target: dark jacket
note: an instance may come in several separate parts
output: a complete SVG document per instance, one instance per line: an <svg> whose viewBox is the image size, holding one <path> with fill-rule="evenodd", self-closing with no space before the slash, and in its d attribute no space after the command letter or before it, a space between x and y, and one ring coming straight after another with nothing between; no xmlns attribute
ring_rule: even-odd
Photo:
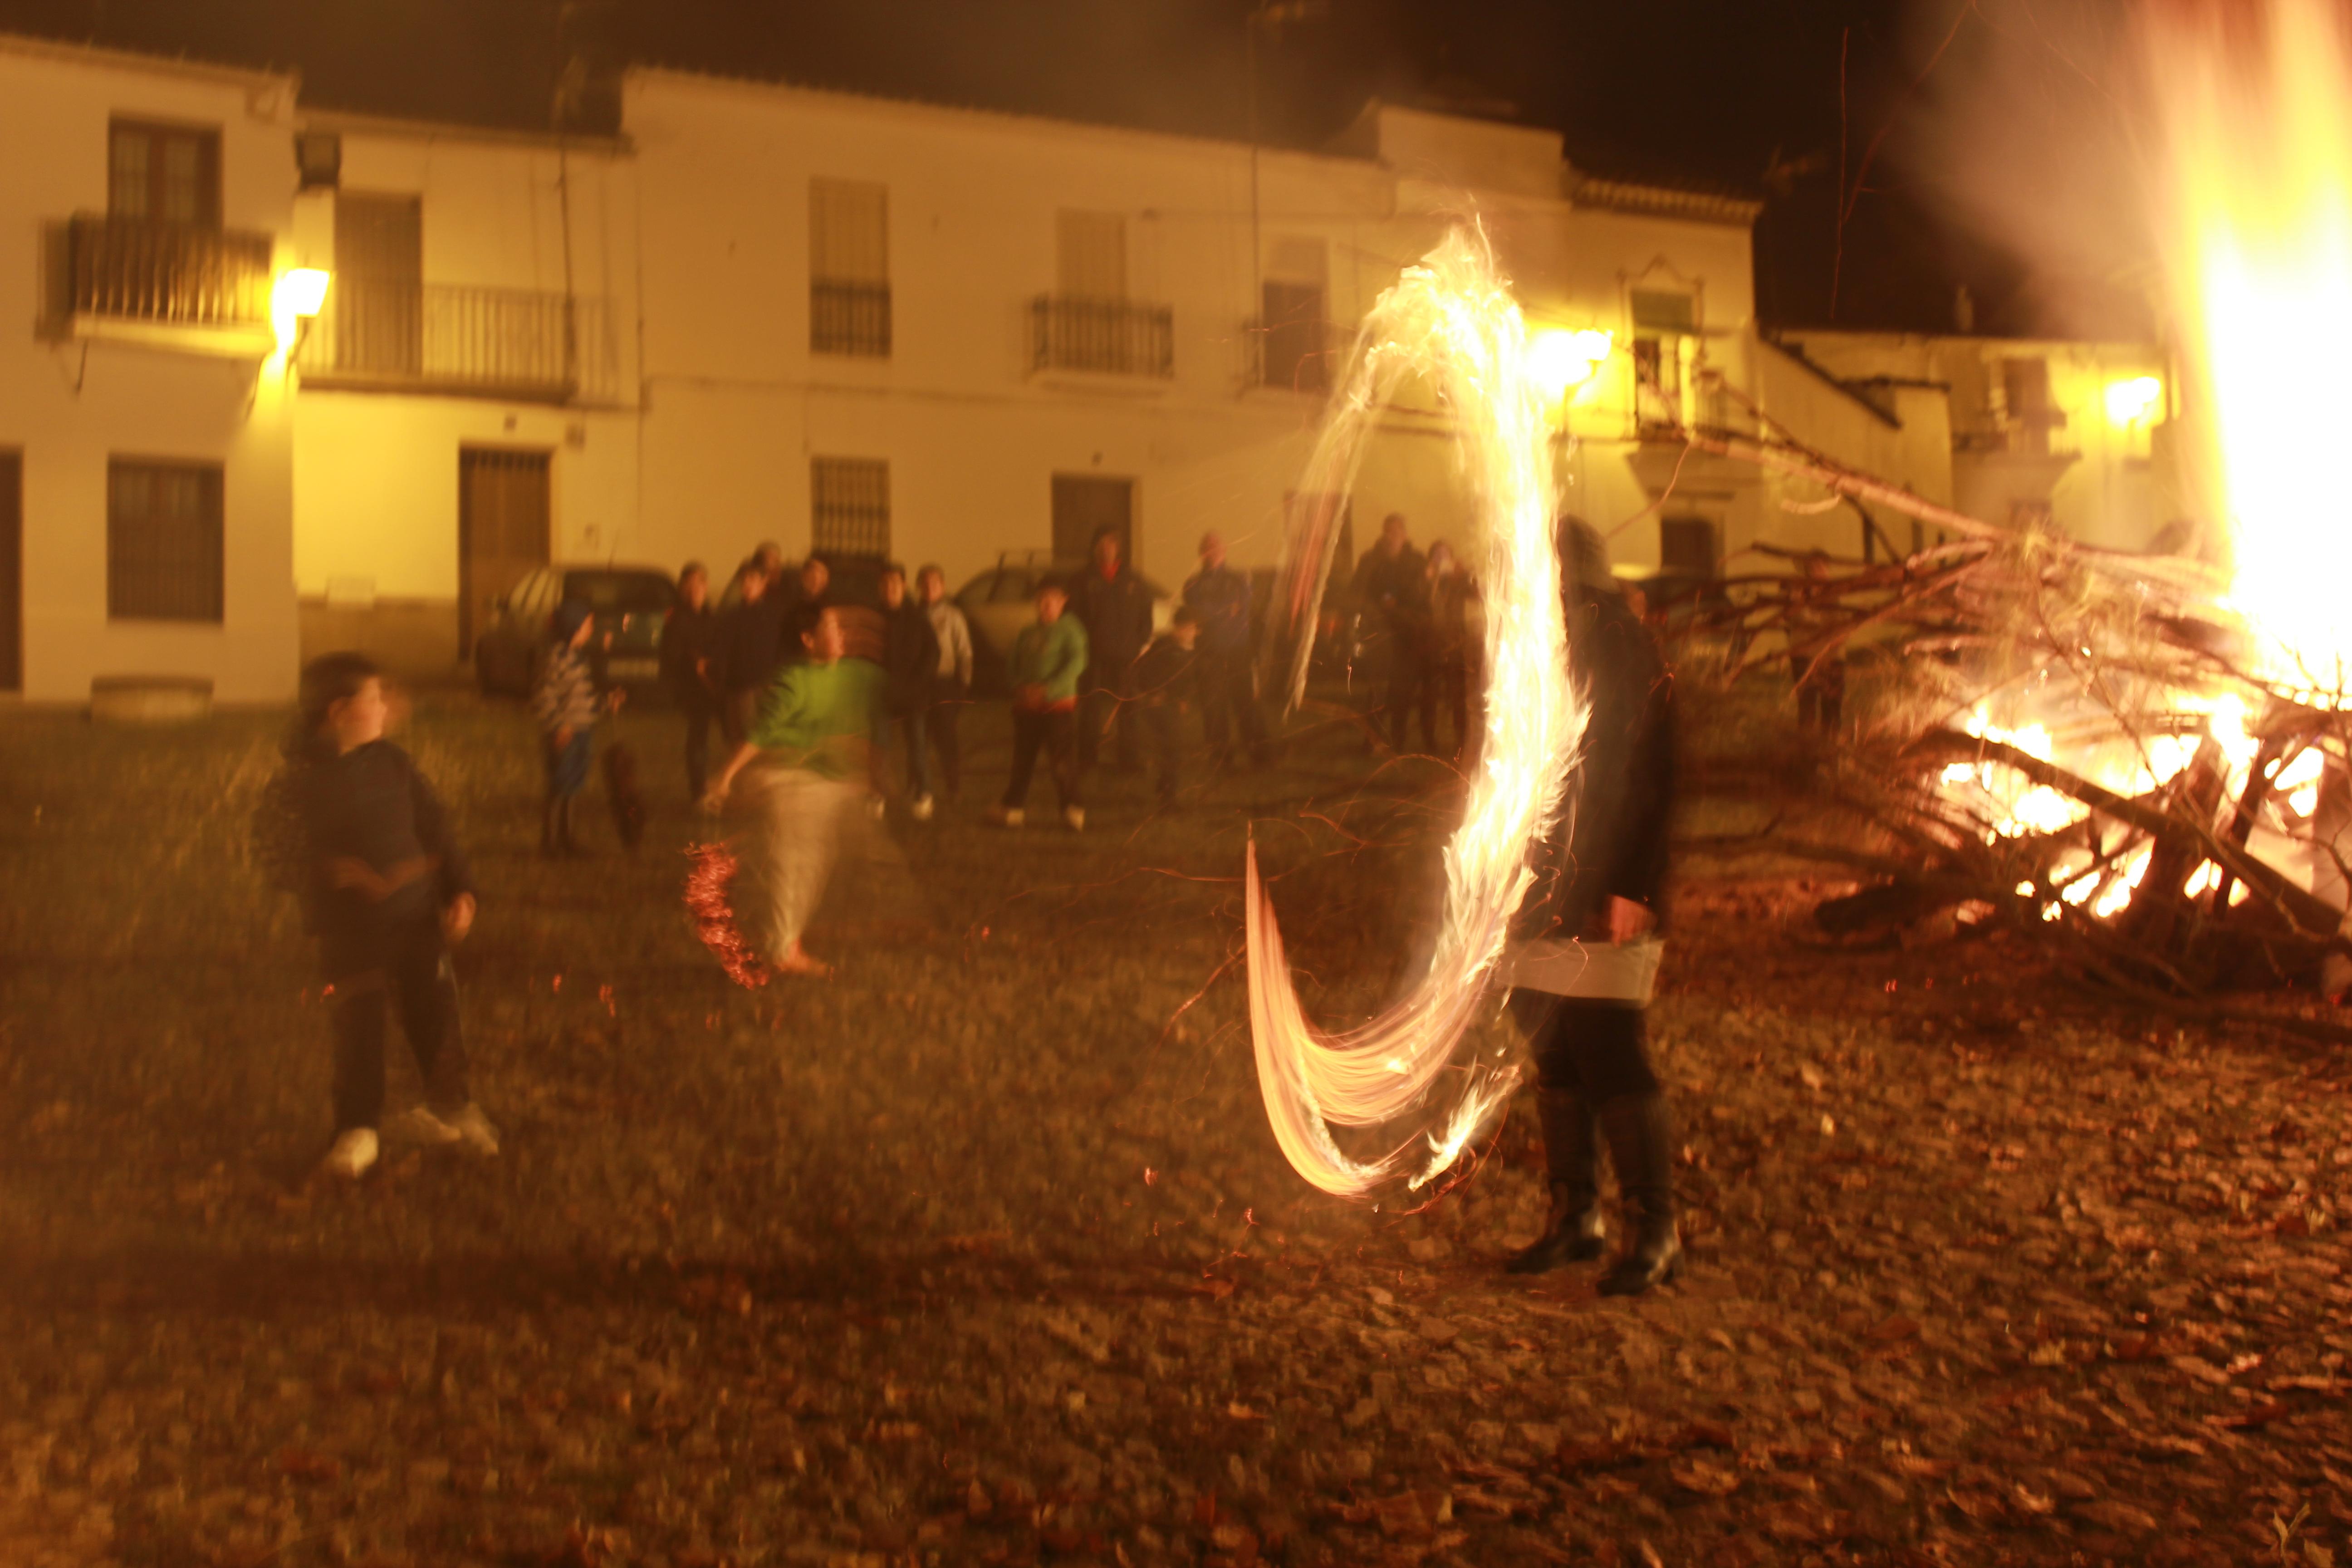
<svg viewBox="0 0 2352 1568"><path fill-rule="evenodd" d="M331 948L362 954L369 941L475 890L468 867L450 830L445 807L404 751L388 741L378 741L337 757L298 762L289 776L301 828L306 876L303 899L312 930L326 938Z"/></svg>
<svg viewBox="0 0 2352 1568"><path fill-rule="evenodd" d="M1383 628L1406 644L1420 641L1428 616L1429 594L1424 557L1419 550L1408 544L1391 558L1376 547L1360 559L1352 586L1358 612L1374 616Z"/></svg>
<svg viewBox="0 0 2352 1568"><path fill-rule="evenodd" d="M1566 601L1570 669L1585 688L1591 712L1559 823L1529 854L1536 878L1513 923L1514 936L1573 940L1590 934L1612 896L1647 905L1659 927L1665 925L1664 892L1675 782L1674 681L1653 635L1615 593L1570 595Z"/></svg>
<svg viewBox="0 0 2352 1568"><path fill-rule="evenodd" d="M940 663L939 642L928 612L910 597L902 601L896 610L885 609L881 613L883 629L880 662L884 672L883 704L886 711L895 716L917 711L928 704Z"/></svg>
<svg viewBox="0 0 2352 1568"><path fill-rule="evenodd" d="M713 635L717 656L713 662L720 689L732 692L764 689L782 659L782 607L764 596L757 601L739 604L719 615Z"/></svg>
<svg viewBox="0 0 2352 1568"><path fill-rule="evenodd" d="M1089 684L1105 682L1116 673L1124 671L1151 639L1153 620L1152 594L1140 579L1123 561L1115 575L1107 579L1092 563L1070 581L1068 608L1087 631L1091 659L1088 675Z"/></svg>
<svg viewBox="0 0 2352 1568"><path fill-rule="evenodd" d="M1201 570L1184 584L1182 602L1193 611L1200 626L1198 651L1216 657L1246 653L1250 637L1253 601L1248 577L1228 565Z"/></svg>
<svg viewBox="0 0 2352 1568"><path fill-rule="evenodd" d="M1128 690L1146 707L1173 706L1194 700L1199 650L1184 648L1172 635L1161 635L1132 663Z"/></svg>
<svg viewBox="0 0 2352 1568"><path fill-rule="evenodd" d="M723 618L708 606L693 611L681 603L674 605L666 620L660 645L661 675L665 686L682 707L708 706L724 677L720 630Z"/></svg>

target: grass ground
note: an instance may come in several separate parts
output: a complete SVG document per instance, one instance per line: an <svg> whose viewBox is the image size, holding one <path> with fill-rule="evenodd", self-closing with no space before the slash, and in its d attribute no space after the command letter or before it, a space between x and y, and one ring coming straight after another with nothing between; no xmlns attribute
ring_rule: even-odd
<svg viewBox="0 0 2352 1568"><path fill-rule="evenodd" d="M692 837L664 713L625 714L657 804L645 847L553 864L535 854L536 764L514 709L450 695L422 703L404 738L456 805L485 896L459 963L477 1092L506 1135L498 1161L400 1152L356 1187L310 1175L328 1136L326 1021L297 919L247 863L246 817L274 762L274 716L133 731L35 711L0 716L0 1563L1309 1563L2285 1561L2322 1568L2347 1551L2342 1169L2352 1154L2340 1062L2084 1008L1999 938L1916 951L1822 948L1805 933L1809 886L1768 862L1692 864L1655 1034L1682 1120L1693 1267L1685 1283L1636 1304L1595 1300L1588 1270L1506 1282L1494 1263L1537 1220L1539 1177L1516 1122L1465 1186L1417 1215L1347 1207L1313 1194L1281 1163L1258 1103L1236 963L1241 846L1257 833L1310 1011L1360 1014L1396 981L1446 805L1434 763L1373 764L1336 731L1300 741L1279 769L1195 784L1177 814L1150 814L1140 781L1103 779L1086 835L978 826L1005 763L1002 711L975 714L976 774L963 807L910 826L811 945L842 965L831 983L734 988L694 941L677 896Z"/></svg>

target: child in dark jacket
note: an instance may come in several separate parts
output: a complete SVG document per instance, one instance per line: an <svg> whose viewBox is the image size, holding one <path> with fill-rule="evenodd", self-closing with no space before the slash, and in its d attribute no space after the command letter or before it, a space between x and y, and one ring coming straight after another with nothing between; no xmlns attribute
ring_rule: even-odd
<svg viewBox="0 0 2352 1568"><path fill-rule="evenodd" d="M1185 708L1196 700L1199 678L1199 621L1192 608L1185 606L1175 610L1169 631L1160 636L1136 658L1128 681L1140 725L1158 769L1158 802L1163 808L1173 804L1180 780L1182 751L1181 715Z"/></svg>
<svg viewBox="0 0 2352 1568"><path fill-rule="evenodd" d="M302 671L299 723L287 747L288 768L274 791L288 839L281 869L303 897L308 927L318 939L334 1016L336 1136L324 1167L332 1174L356 1179L376 1161L384 1089L384 1045L387 1002L396 1007L426 1089L426 1103L403 1119L403 1132L424 1142L467 1145L480 1154L497 1153L497 1133L469 1096L449 946L464 939L476 912L474 887L440 801L404 751L384 739L388 708L378 671L364 657L346 653L319 658Z"/></svg>

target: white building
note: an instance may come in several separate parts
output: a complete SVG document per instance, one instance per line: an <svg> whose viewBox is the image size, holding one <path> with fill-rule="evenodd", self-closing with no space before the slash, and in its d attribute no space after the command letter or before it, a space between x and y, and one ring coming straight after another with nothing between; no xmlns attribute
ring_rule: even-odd
<svg viewBox="0 0 2352 1568"><path fill-rule="evenodd" d="M293 433L289 379L270 311L273 284L290 264L296 81L289 76L196 66L0 37L0 218L14 239L0 247L0 688L44 699L84 699L102 675L171 675L207 681L224 700L280 700L293 691L298 645L291 586Z"/></svg>
<svg viewBox="0 0 2352 1568"><path fill-rule="evenodd" d="M1990 437L1969 409L1991 353L1829 333L1771 344L1753 321L1748 202L1593 178L1566 160L1557 133L1374 103L1327 151L1300 152L656 70L628 73L619 138L537 136L303 110L290 79L0 38L0 124L55 153L0 172L0 213L28 242L0 249L0 283L35 326L0 340L0 673L33 697L79 700L103 675L187 674L230 700L283 698L303 651L358 646L415 675L454 675L496 597L536 563L732 564L754 545L941 563L958 583L1013 551L1077 556L1098 527L1123 529L1145 571L1172 586L1214 526L1244 565L1271 564L1328 384L1373 298L1465 216L1486 225L1533 328L1585 345L1590 372L1562 396L1565 502L1608 532L1621 570L1710 578L1759 542L1854 552L1860 521L1814 486L1686 448L1681 427L1777 425L1833 458L1995 520L2049 468L2061 521L2105 540L2138 494L2091 489L2071 447L2018 453L2017 380ZM1363 466L1351 510L1359 538L1402 510L1418 540L1465 540L1467 507L1442 409L1391 410ZM272 286L294 267L332 271L317 320L270 321ZM2096 355L2093 372L2051 374L2046 434L2124 360Z"/></svg>

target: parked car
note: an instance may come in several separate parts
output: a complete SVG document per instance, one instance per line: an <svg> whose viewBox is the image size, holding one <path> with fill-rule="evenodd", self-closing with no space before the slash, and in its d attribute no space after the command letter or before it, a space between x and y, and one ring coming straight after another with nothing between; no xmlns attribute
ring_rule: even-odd
<svg viewBox="0 0 2352 1568"><path fill-rule="evenodd" d="M1087 563L1042 552L1005 552L996 566L975 576L954 596L973 634L976 680L985 690L1002 688L1003 662L1021 630L1034 621L1034 596L1043 582L1067 582L1084 569ZM1142 580L1152 595L1154 633L1167 629L1177 600L1148 578Z"/></svg>
<svg viewBox="0 0 2352 1568"><path fill-rule="evenodd" d="M593 626L588 646L601 679L618 686L645 689L657 684L660 633L676 594L671 575L652 567L616 565L552 565L535 569L495 602L490 623L476 636L474 652L478 682L484 692L528 696L546 649L555 608L566 598L583 599L592 607Z"/></svg>

